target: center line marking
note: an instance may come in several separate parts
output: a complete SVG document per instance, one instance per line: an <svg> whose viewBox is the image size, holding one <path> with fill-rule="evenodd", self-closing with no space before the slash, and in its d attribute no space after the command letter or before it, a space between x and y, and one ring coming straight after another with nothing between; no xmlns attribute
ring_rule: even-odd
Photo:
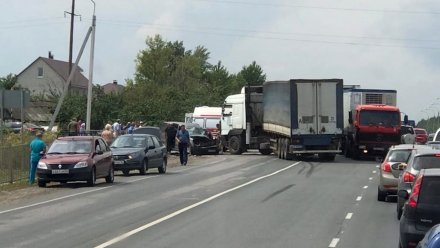
<svg viewBox="0 0 440 248"><path fill-rule="evenodd" d="M346 217L345 218L346 220L350 220L352 218L353 214L354 213L347 213Z"/></svg>
<svg viewBox="0 0 440 248"><path fill-rule="evenodd" d="M363 187L363 189L367 189L368 187L368 185L367 185Z"/></svg>
<svg viewBox="0 0 440 248"><path fill-rule="evenodd" d="M331 248L335 248L337 245L340 239L339 238L336 238L332 239L332 240L328 247Z"/></svg>
<svg viewBox="0 0 440 248"><path fill-rule="evenodd" d="M114 244L123 240L135 234L152 227L165 221L181 214L199 206L214 200L224 195L254 183L266 178L273 176L279 173L289 169L301 163L302 162L297 162L277 171L258 178L252 180L240 185L217 194L198 202L165 216L154 221L146 224L123 234L95 247L96 248L104 248Z"/></svg>
<svg viewBox="0 0 440 248"><path fill-rule="evenodd" d="M376 173L376 170L375 170L371 172L374 173L372 174Z"/></svg>
<svg viewBox="0 0 440 248"><path fill-rule="evenodd" d="M373 180L373 177L369 177L369 180Z"/></svg>
<svg viewBox="0 0 440 248"><path fill-rule="evenodd" d="M361 201L362 197L363 196L358 196L356 199L356 201Z"/></svg>

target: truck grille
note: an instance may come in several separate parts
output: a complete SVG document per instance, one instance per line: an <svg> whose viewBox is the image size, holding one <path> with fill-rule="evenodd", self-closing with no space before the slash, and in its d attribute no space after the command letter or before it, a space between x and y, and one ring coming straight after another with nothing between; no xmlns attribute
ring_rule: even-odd
<svg viewBox="0 0 440 248"><path fill-rule="evenodd" d="M361 133L363 134L359 134L359 141L361 142L365 142L365 141L369 142L378 143L389 143L396 144L400 143L400 135L398 134L377 133L376 133Z"/></svg>

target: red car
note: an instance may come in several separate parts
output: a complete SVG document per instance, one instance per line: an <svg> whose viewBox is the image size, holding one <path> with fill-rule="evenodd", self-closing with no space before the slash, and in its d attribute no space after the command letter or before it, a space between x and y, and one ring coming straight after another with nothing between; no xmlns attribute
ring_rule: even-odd
<svg viewBox="0 0 440 248"><path fill-rule="evenodd" d="M112 153L105 141L101 137L95 136L70 136L68 137L60 137L53 142L45 156L40 159L37 169L38 186L45 187L48 182L54 181L64 183L71 181L86 181L89 186L93 186L98 178L105 178L107 183L112 183L114 179L114 173Z"/></svg>
<svg viewBox="0 0 440 248"><path fill-rule="evenodd" d="M421 128L414 128L414 129L416 136L416 142L420 144L425 144L428 140L428 134L426 130Z"/></svg>

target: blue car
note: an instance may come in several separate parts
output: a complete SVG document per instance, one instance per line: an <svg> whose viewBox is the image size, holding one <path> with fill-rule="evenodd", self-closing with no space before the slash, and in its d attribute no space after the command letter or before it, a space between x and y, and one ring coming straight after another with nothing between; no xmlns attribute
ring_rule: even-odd
<svg viewBox="0 0 440 248"><path fill-rule="evenodd" d="M420 241L417 247L418 248L439 248L440 246L440 224L434 226L427 232L422 241Z"/></svg>

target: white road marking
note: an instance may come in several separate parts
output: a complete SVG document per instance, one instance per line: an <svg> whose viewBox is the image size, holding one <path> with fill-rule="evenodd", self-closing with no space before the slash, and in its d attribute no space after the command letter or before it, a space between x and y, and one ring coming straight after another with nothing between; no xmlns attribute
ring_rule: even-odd
<svg viewBox="0 0 440 248"><path fill-rule="evenodd" d="M361 201L362 200L362 196L358 196L356 199L356 201Z"/></svg>
<svg viewBox="0 0 440 248"><path fill-rule="evenodd" d="M371 172L373 173L374 174L378 171L375 170Z"/></svg>
<svg viewBox="0 0 440 248"><path fill-rule="evenodd" d="M354 213L347 213L346 217L345 218L346 220L350 220L352 218L353 214Z"/></svg>
<svg viewBox="0 0 440 248"><path fill-rule="evenodd" d="M376 168L379 168L380 166L381 165L376 165Z"/></svg>
<svg viewBox="0 0 440 248"><path fill-rule="evenodd" d="M298 162L288 166L284 168L269 174L252 180L240 185L222 192L217 194L198 202L179 210L161 218L132 230L114 238L106 242L95 247L96 248L104 248L114 244L123 240L135 234L154 226L158 224L174 217L188 211L201 205L209 202L224 195L259 181L266 178L273 176L279 173L289 169L302 162Z"/></svg>
<svg viewBox="0 0 440 248"><path fill-rule="evenodd" d="M100 188L97 188L90 190L61 197L45 201L19 207L2 211L0 211L0 214L2 214L33 207L53 202L65 199L70 198L81 195L90 193L95 192L106 189L116 186L117 185L111 185L113 186L108 186ZM158 175L154 176L145 177L138 179L122 183L122 184L126 184L151 178L157 177Z"/></svg>
<svg viewBox="0 0 440 248"><path fill-rule="evenodd" d="M368 187L368 185L367 185L363 187L363 189L367 189Z"/></svg>
<svg viewBox="0 0 440 248"><path fill-rule="evenodd" d="M373 180L373 177L369 177L369 180Z"/></svg>
<svg viewBox="0 0 440 248"><path fill-rule="evenodd" d="M332 240L328 247L331 248L335 248L337 245L340 239L339 238L336 238L332 239Z"/></svg>

